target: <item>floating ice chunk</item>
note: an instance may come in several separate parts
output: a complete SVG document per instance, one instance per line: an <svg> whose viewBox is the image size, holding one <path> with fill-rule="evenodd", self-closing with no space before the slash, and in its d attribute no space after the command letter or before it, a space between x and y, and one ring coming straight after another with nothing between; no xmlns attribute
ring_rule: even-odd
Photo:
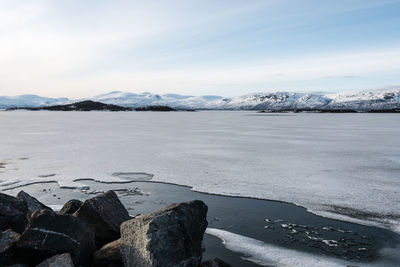
<svg viewBox="0 0 400 267"><path fill-rule="evenodd" d="M337 241L333 240L322 240L323 243L331 247L337 247L338 243L337 245Z"/></svg>
<svg viewBox="0 0 400 267"><path fill-rule="evenodd" d="M282 228L293 229L293 227L290 223L288 224L281 224L281 226Z"/></svg>
<svg viewBox="0 0 400 267"><path fill-rule="evenodd" d="M321 238L310 236L308 232L306 232L306 235L308 239L318 241L323 241L323 239Z"/></svg>

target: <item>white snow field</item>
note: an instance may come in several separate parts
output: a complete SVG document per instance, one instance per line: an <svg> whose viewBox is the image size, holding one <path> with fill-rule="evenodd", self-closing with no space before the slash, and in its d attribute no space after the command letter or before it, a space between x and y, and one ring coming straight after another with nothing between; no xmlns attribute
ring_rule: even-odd
<svg viewBox="0 0 400 267"><path fill-rule="evenodd" d="M58 181L61 186L85 186L84 182L72 183L77 178L90 178L107 181L119 181L125 179L149 179L192 186L194 190L227 195L245 196L290 202L306 207L317 214L391 229L400 233L400 116L395 114L265 114L243 111L166 112L50 112L14 111L0 113L0 190L38 181ZM341 214L333 212L333 205ZM134 173L147 173L155 175L138 174Z"/></svg>

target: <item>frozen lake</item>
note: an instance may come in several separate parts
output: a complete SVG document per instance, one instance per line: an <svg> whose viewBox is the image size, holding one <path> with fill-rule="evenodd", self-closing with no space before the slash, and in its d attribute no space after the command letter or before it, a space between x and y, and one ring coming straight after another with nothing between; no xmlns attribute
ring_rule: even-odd
<svg viewBox="0 0 400 267"><path fill-rule="evenodd" d="M84 182L72 182L80 178L91 178L107 181L119 181L123 179L149 179L192 186L196 190L205 192L285 201L298 204L324 216L375 225L400 232L400 116L396 114L260 114L253 112L216 111L159 113L155 112L42 112L17 111L13 112L0 112L0 184L1 190L37 181L58 181L61 186L84 186ZM137 175L137 171L154 175Z"/></svg>

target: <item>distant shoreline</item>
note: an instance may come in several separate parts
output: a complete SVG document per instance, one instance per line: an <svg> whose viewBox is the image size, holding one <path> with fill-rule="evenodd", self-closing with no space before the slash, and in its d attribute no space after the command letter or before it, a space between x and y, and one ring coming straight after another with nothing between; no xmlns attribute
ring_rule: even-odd
<svg viewBox="0 0 400 267"><path fill-rule="evenodd" d="M43 97L38 95L0 96L0 109L27 109L40 110L45 109L64 110L70 108L78 103L83 103L87 102L96 103L100 103L104 107L96 108L90 107L87 111L94 110L131 111L131 110L142 111L174 111L170 109L181 111L206 110L252 110L274 112L325 112L338 113L373 112L396 113L400 112L400 88L383 88L371 90L352 92L334 93L312 92L307 93L295 92L285 92L285 91L252 93L240 96L226 97L215 95L206 95L198 96L171 94L136 93L117 91L82 99L56 98ZM88 108L84 108L82 112Z"/></svg>
<svg viewBox="0 0 400 267"><path fill-rule="evenodd" d="M15 107L2 110L5 111L23 110L32 111L85 111L83 112L92 111L110 111L114 112L121 111L152 111L159 112L182 111L188 111L192 112L197 111L238 111L238 109L180 109L162 105L151 105L140 107L127 107L118 105L110 104L88 100L84 101L76 102L70 104L33 107ZM328 109L322 108L302 108L288 109L284 108L280 109L279 108L273 109L263 109L254 108L250 109L239 109L241 111L256 111L259 113L400 113L400 108L384 109L372 109L368 110L364 109L360 110L354 109L338 109L332 108Z"/></svg>

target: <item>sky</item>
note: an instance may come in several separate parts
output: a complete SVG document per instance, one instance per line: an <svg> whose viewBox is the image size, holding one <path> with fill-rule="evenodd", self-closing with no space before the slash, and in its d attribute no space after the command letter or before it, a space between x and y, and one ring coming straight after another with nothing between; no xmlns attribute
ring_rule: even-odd
<svg viewBox="0 0 400 267"><path fill-rule="evenodd" d="M131 92L175 93L190 95L213 95L233 96L255 92L296 91L301 92L323 91L330 92L340 92L400 85L400 0L172 0L164 1L82 0L0 0L0 95L35 94L52 97L86 97L117 90Z"/></svg>

